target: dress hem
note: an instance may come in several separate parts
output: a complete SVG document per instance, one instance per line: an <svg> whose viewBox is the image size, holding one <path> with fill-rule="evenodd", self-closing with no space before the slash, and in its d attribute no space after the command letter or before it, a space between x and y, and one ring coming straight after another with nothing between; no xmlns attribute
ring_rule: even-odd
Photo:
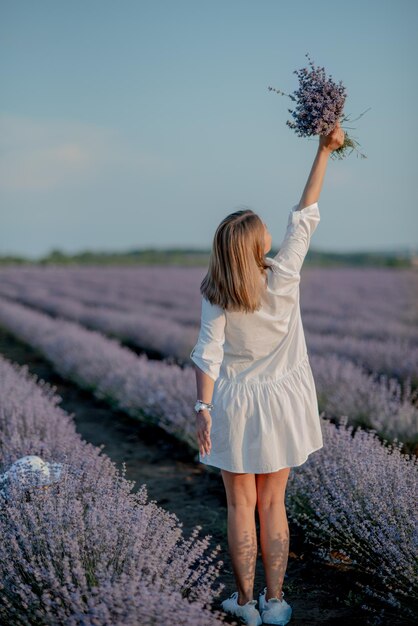
<svg viewBox="0 0 418 626"><path fill-rule="evenodd" d="M200 463L228 471L234 473L250 473L257 474L272 473L280 470L285 468L298 467L302 465L307 461L309 456L314 452L324 448L323 442L320 446L312 449L307 453L303 460L295 463L283 465L275 469L266 469L254 471L244 470L230 469L230 467L224 467L216 464L216 461L212 462L209 462L199 459Z"/></svg>

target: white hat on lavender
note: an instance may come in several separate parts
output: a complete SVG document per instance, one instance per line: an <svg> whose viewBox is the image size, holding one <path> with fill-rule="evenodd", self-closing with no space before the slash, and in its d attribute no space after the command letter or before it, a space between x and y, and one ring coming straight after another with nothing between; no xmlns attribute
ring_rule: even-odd
<svg viewBox="0 0 418 626"><path fill-rule="evenodd" d="M20 458L12 464L10 468L0 476L0 485L12 481L19 481L19 484L33 486L44 486L59 481L62 471L62 464L45 462L41 457L34 455L28 455Z"/></svg>

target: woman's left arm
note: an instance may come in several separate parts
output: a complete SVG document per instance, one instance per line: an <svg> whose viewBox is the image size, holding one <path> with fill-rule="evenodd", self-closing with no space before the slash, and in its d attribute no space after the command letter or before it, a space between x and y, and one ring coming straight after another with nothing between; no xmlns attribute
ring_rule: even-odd
<svg viewBox="0 0 418 626"><path fill-rule="evenodd" d="M197 397L196 399L202 401L206 403L211 403L213 397L214 383L215 381L198 366L195 366L196 381Z"/></svg>
<svg viewBox="0 0 418 626"><path fill-rule="evenodd" d="M197 342L190 353L190 357L198 367L210 377L215 382L219 375L221 364L223 360L223 346L225 339L225 332L226 318L224 310L219 306L211 304L206 298L202 297L201 310L201 321L199 334Z"/></svg>
<svg viewBox="0 0 418 626"><path fill-rule="evenodd" d="M201 409L196 415L196 435L200 454L203 456L210 453L211 447L210 432L212 424L212 420L209 410L205 409ZM197 394L198 399L204 402L210 403L213 395L214 383L213 379L198 367L195 367Z"/></svg>
<svg viewBox="0 0 418 626"><path fill-rule="evenodd" d="M190 354L195 366L197 399L210 404L212 400L215 381L218 377L224 353L223 347L225 339L225 330L226 318L223 309L217 305L213 305L202 296L201 321L198 339ZM197 437L201 454L210 453L210 433L211 421L210 412L204 409L197 413Z"/></svg>

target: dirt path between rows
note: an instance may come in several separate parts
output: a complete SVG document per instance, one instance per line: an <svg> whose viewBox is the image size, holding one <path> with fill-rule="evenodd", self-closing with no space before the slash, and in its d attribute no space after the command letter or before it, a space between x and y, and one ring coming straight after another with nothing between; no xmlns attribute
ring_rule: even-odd
<svg viewBox="0 0 418 626"><path fill-rule="evenodd" d="M138 485L146 483L149 498L176 515L182 523L185 536L197 525L202 526L201 536L211 535L213 547L219 543L223 549L220 557L224 562L221 580L226 586L220 600L236 590L228 552L226 525L226 500L221 475L207 472L203 466L196 461L189 449L159 428L143 424L121 412L114 410L91 394L62 379L41 355L0 327L0 353L5 357L21 365L27 364L30 372L55 386L63 400L60 406L73 415L77 430L84 439L96 445L105 444L104 451L120 468L125 461L127 471L126 476ZM299 626L325 625L330 626L351 626L354 619L361 625L366 623L364 612L356 605L360 600L351 575L331 565L315 562L308 547L304 545L300 530L289 520L290 536L290 550L287 570L283 587L287 599L293 608L292 624ZM265 586L260 550L259 552L254 589L255 599ZM353 597L354 605L348 606L348 596ZM393 626L401 623L391 619L389 623Z"/></svg>

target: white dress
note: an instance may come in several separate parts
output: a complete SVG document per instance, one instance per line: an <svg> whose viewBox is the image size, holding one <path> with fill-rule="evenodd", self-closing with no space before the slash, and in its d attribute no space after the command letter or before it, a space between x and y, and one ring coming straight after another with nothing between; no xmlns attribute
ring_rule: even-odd
<svg viewBox="0 0 418 626"><path fill-rule="evenodd" d="M199 462L238 473L267 473L303 464L311 453L323 447L322 435L315 384L309 360L301 318L299 296L300 271L310 243L311 236L320 221L318 204L316 202L300 210L294 205L289 214L286 232L278 253L274 258L266 257L268 286L264 294L260 310L250 313L226 311L202 297L201 324L197 342L189 355L194 363L215 381L212 402L211 453L203 456L199 453Z"/></svg>

